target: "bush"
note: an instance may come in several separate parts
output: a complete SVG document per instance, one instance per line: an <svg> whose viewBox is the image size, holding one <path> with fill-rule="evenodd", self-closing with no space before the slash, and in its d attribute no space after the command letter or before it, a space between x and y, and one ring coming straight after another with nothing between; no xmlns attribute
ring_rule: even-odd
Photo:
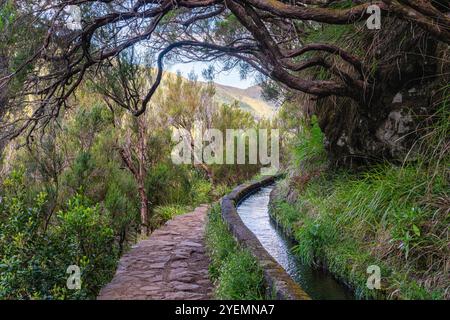
<svg viewBox="0 0 450 320"><path fill-rule="evenodd" d="M447 234L450 221L444 205L448 183L444 176L435 175L432 179L428 171L421 164L407 165L400 167L384 164L360 174L347 174L323 175L311 180L294 203L278 202L273 206L276 217L283 225L294 229L295 238L299 243L296 248L296 253L308 264L323 263L336 275L352 285L362 297L386 297L406 299L413 298L442 298L447 286L445 266L448 260L449 241L441 235ZM366 289L365 282L367 278L366 269L370 265L379 265L382 271L384 292L376 292ZM442 166L440 172L446 172Z"/></svg>
<svg viewBox="0 0 450 320"><path fill-rule="evenodd" d="M210 182L205 180L199 179L198 178L193 181L192 185L191 194L191 203L195 206L202 204L209 203L211 199L211 196L212 186Z"/></svg>
<svg viewBox="0 0 450 320"><path fill-rule="evenodd" d="M153 230L157 228L163 224L167 221L178 215L180 215L190 211L192 209L189 207L181 205L174 204L172 205L158 206L154 208L152 217L151 218L151 229Z"/></svg>
<svg viewBox="0 0 450 320"><path fill-rule="evenodd" d="M257 300L264 299L264 295L262 270L252 255L247 251L241 249L228 257L221 267L220 274L217 285L216 295L219 299L250 300Z"/></svg>
<svg viewBox="0 0 450 320"><path fill-rule="evenodd" d="M63 268L70 264L77 265L81 268L82 289L77 293L71 295L78 297L95 297L102 286L110 280L118 259L117 250L114 244L114 234L113 230L109 225L111 224L110 217L101 212L99 205L89 206L89 202L80 195L77 195L68 202L67 210L59 212L57 216L58 220L52 231L51 235L59 245L57 255Z"/></svg>
<svg viewBox="0 0 450 320"><path fill-rule="evenodd" d="M149 170L145 184L150 203L162 205L175 203L180 204L188 204L192 200L190 195L191 187L189 172L187 167L170 163L158 163L155 167Z"/></svg>
<svg viewBox="0 0 450 320"><path fill-rule="evenodd" d="M0 299L49 299L94 298L100 289L111 277L114 271L117 259L113 234L108 216L102 214L99 206L89 206L88 201L78 194L68 202L67 209L59 212L50 224L44 208L47 200L46 194L41 192L31 201L27 201L23 175L23 171L14 171L9 178L5 180L0 206L0 255L2 259L0 265ZM66 271L69 265L78 265L81 270L81 276L82 286L80 290L69 290L66 286L68 275Z"/></svg>
<svg viewBox="0 0 450 320"><path fill-rule="evenodd" d="M136 197L137 191L136 185L133 179L124 171L118 171L107 185L107 189L104 201L104 206L111 218L112 227L119 246L119 253L121 253L125 250L127 243L131 243L136 239L139 226L139 222L140 218L139 213L139 202Z"/></svg>
<svg viewBox="0 0 450 320"><path fill-rule="evenodd" d="M250 300L263 299L265 295L264 283L262 270L253 256L246 250L240 247L229 232L225 223L221 217L220 206L216 204L211 210L208 219L206 231L206 240L208 252L211 260L209 268L210 275L216 285L216 297L222 299L234 299L238 300L243 299Z"/></svg>

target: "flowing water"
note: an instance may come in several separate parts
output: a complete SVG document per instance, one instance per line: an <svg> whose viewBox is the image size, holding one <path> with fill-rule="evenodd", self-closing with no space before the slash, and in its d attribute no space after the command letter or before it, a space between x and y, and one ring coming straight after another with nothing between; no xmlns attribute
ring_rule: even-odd
<svg viewBox="0 0 450 320"><path fill-rule="evenodd" d="M238 213L245 224L256 236L261 243L268 252L302 288L313 299L324 299L328 300L339 299L354 299L354 296L348 288L334 279L331 275L323 270L304 265L292 252L292 249L295 245L276 225L270 218L268 211L269 197L274 185L261 189L257 192L249 196L240 202L237 208Z"/></svg>

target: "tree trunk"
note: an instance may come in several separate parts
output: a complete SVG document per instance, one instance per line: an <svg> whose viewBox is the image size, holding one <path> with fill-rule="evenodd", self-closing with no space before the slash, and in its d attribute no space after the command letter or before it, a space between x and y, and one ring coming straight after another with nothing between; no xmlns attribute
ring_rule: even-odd
<svg viewBox="0 0 450 320"><path fill-rule="evenodd" d="M140 183L138 189L139 187L139 194L141 206L140 207L141 228L141 235L144 236L148 236L149 234L149 223L148 214L149 210L148 205L148 199L145 187L142 183Z"/></svg>
<svg viewBox="0 0 450 320"><path fill-rule="evenodd" d="M145 118L146 117L142 116L137 119L138 129L138 143L137 147L138 161L138 176L137 178L138 182L139 194L141 202L140 217L141 215L141 235L146 237L149 233L149 220L148 215L149 211L148 198L147 193L145 187L145 179L147 175L146 160L147 146L146 127Z"/></svg>
<svg viewBox="0 0 450 320"><path fill-rule="evenodd" d="M205 172L208 178L208 179L213 186L214 182L214 177L212 169L205 163L204 164L203 159L198 159L197 155L196 154L195 144L192 142L191 143L191 149L194 159L194 165L199 168ZM195 141L191 133L190 139L191 137L191 141Z"/></svg>
<svg viewBox="0 0 450 320"><path fill-rule="evenodd" d="M339 166L355 167L386 160L393 161L402 161L406 155L413 157L421 131L422 120L433 114L434 102L437 98L435 92L439 92L442 85L434 75L439 74L447 74L440 64L445 64L445 45L438 46L437 42L425 33L418 30L412 30L408 24L400 23L393 21L389 28L384 26L379 37L382 41L375 41L370 54L378 55L378 60L385 62L380 64L371 82L374 90L367 90L365 101L356 101L349 98L339 97L332 97L316 101L313 112L317 115L320 126L325 136L325 146L332 164Z"/></svg>
<svg viewBox="0 0 450 320"><path fill-rule="evenodd" d="M5 85L0 87L0 122L2 121L4 116L6 113L8 98L8 87L9 86ZM7 75L8 67L8 61L7 56L0 52L0 78L1 78ZM0 161L4 149L7 143L7 141L1 139L1 134L0 137Z"/></svg>
<svg viewBox="0 0 450 320"><path fill-rule="evenodd" d="M133 175L137 183L140 202L140 224L141 222L140 232L142 237L148 236L150 231L149 224L149 203L145 185L145 181L147 174L146 162L147 146L146 128L145 117L138 117L137 122L138 133L137 140L137 144L133 147L129 137L125 147L121 148L120 153L122 158L126 165ZM135 149L137 157L137 167L132 158L132 149Z"/></svg>

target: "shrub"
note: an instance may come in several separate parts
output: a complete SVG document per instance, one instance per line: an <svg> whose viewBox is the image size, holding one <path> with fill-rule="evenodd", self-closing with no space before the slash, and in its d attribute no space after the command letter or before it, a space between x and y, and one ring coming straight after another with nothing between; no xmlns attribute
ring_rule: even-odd
<svg viewBox="0 0 450 320"><path fill-rule="evenodd" d="M186 206L174 204L170 205L158 206L154 208L153 213L151 219L151 229L153 230L157 228L167 221L178 215L180 215L190 211L191 209L192 208Z"/></svg>
<svg viewBox="0 0 450 320"><path fill-rule="evenodd" d="M139 227L139 203L136 196L137 192L134 180L123 171L121 172L117 172L113 179L107 184L107 190L104 201L104 206L111 218L112 227L115 233L115 238L117 239L120 253L125 249L126 245L134 240L137 235L137 231Z"/></svg>
<svg viewBox="0 0 450 320"><path fill-rule="evenodd" d="M2 259L0 265L0 299L50 299L91 298L95 297L100 287L109 281L115 268L117 257L109 217L103 214L98 206L90 206L87 200L78 195L69 201L66 210L60 211L50 224L44 208L47 200L46 194L41 192L31 201L27 200L23 175L23 171L14 171L9 178L5 180L0 206L0 255ZM69 265L78 265L81 270L82 290L69 290L66 286L68 275L66 271Z"/></svg>
<svg viewBox="0 0 450 320"><path fill-rule="evenodd" d="M191 194L192 200L191 200L193 205L196 206L202 204L209 203L211 198L211 196L212 186L210 182L202 179L198 179L193 180Z"/></svg>
<svg viewBox="0 0 450 320"><path fill-rule="evenodd" d="M263 299L265 291L262 271L255 258L246 250L241 248L231 235L224 221L222 220L220 206L216 204L212 208L208 217L208 221L206 231L206 240L208 252L211 260L209 268L210 275L216 284L216 296L221 299Z"/></svg>
<svg viewBox="0 0 450 320"><path fill-rule="evenodd" d="M58 219L57 224L52 231L52 235L58 244L61 267L65 268L69 265L78 265L81 269L82 288L79 293L74 293L75 296L94 297L102 286L109 281L115 268L117 259L117 251L114 245L114 232L110 226L110 217L101 212L99 205L90 206L88 201L80 195L77 195L68 202L67 210L59 212L57 216Z"/></svg>
<svg viewBox="0 0 450 320"><path fill-rule="evenodd" d="M256 300L263 299L264 295L262 271L255 259L248 251L240 249L233 254L231 254L221 267L220 272L220 277L217 284L216 296L220 299Z"/></svg>
<svg viewBox="0 0 450 320"><path fill-rule="evenodd" d="M177 165L170 163L159 163L149 170L146 181L146 188L150 203L162 205L174 203L183 204L187 204L192 200L190 196L191 186L189 172L185 166Z"/></svg>

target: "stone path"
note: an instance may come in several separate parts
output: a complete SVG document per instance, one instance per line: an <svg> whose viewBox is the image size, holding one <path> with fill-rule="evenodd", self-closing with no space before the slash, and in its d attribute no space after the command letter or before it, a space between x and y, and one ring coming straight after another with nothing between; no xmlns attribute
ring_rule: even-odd
<svg viewBox="0 0 450 320"><path fill-rule="evenodd" d="M208 206L202 205L190 213L176 217L168 222L161 228L153 232L148 240L142 240L120 259L119 265L113 280L101 290L98 299L102 300L117 299L173 299L180 300L191 299L195 300L212 298L213 286L209 279L208 272L208 258L205 251L204 240L204 227Z"/></svg>

